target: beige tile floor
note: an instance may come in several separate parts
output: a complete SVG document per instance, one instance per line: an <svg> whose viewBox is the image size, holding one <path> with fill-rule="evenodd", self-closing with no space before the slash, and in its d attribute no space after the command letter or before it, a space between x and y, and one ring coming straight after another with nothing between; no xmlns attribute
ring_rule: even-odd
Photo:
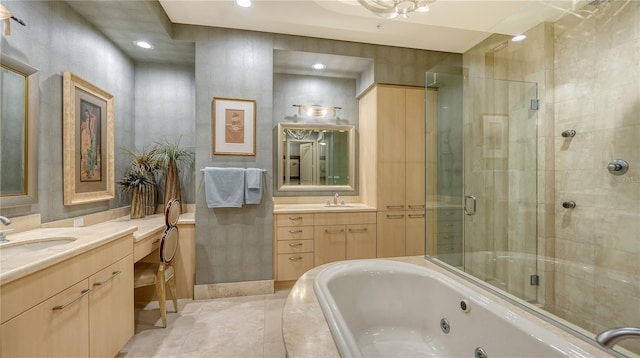
<svg viewBox="0 0 640 358"><path fill-rule="evenodd" d="M262 358L284 358L285 354L281 326L281 314L289 290L281 290L269 295L246 296L194 301L190 300L178 300L179 313L167 312L167 328L162 328L157 302L153 302L146 306L136 309L136 333L122 349L117 357L171 357ZM173 306L169 300L167 309L172 310Z"/></svg>

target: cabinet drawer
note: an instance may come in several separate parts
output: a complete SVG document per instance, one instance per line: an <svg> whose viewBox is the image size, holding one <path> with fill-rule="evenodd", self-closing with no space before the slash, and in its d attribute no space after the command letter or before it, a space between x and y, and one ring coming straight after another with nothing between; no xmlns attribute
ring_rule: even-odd
<svg viewBox="0 0 640 358"><path fill-rule="evenodd" d="M437 229L439 234L442 233L461 233L462 231L462 222L460 221L454 221L442 222L438 221L437 224Z"/></svg>
<svg viewBox="0 0 640 358"><path fill-rule="evenodd" d="M438 244L437 249L438 254L444 254L461 253L462 251L462 245L460 244L442 244L444 245Z"/></svg>
<svg viewBox="0 0 640 358"><path fill-rule="evenodd" d="M159 248L160 240L161 240L162 232L158 232L147 237L139 241L134 244L134 263L140 260L151 253Z"/></svg>
<svg viewBox="0 0 640 358"><path fill-rule="evenodd" d="M276 217L276 223L277 227L286 227L297 226L314 225L314 218L313 214L278 214Z"/></svg>
<svg viewBox="0 0 640 358"><path fill-rule="evenodd" d="M313 252L313 240L289 240L285 241L277 241L277 254L302 253L306 253Z"/></svg>
<svg viewBox="0 0 640 358"><path fill-rule="evenodd" d="M462 209L437 209L437 220L442 222L447 221L457 221L462 219Z"/></svg>
<svg viewBox="0 0 640 358"><path fill-rule="evenodd" d="M299 253L295 254L277 254L277 275L276 280L278 281L297 280L300 276L313 267L313 253Z"/></svg>
<svg viewBox="0 0 640 358"><path fill-rule="evenodd" d="M314 225L338 225L361 224L376 224L376 212L354 212L352 213L325 213L315 214L314 219Z"/></svg>
<svg viewBox="0 0 640 358"><path fill-rule="evenodd" d="M462 241L462 234L460 233L442 233L437 236L437 240L438 244L439 245L460 244Z"/></svg>
<svg viewBox="0 0 640 358"><path fill-rule="evenodd" d="M313 226L303 226L299 227L281 227L277 228L277 241L284 240L301 240L312 239L314 238L313 233L314 231Z"/></svg>

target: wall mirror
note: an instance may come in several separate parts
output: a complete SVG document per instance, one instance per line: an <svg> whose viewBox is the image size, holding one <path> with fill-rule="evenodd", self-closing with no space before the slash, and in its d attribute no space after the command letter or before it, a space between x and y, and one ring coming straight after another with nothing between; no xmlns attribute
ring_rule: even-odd
<svg viewBox="0 0 640 358"><path fill-rule="evenodd" d="M0 77L0 197L0 207L8 207L35 204L37 200L37 184L38 180L37 171L38 166L37 151L37 124L39 99L38 92L39 84L37 74L37 70L19 61L0 53L1 72Z"/></svg>
<svg viewBox="0 0 640 358"><path fill-rule="evenodd" d="M278 191L321 191L325 190L338 191L354 191L355 159L355 133L354 126L347 125L314 124L306 123L278 123Z"/></svg>

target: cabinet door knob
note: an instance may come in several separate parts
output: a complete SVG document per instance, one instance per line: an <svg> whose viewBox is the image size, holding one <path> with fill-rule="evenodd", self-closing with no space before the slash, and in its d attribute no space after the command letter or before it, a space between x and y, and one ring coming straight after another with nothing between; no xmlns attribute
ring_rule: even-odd
<svg viewBox="0 0 640 358"><path fill-rule="evenodd" d="M296 233L302 233L303 231L302 229L299 229L295 230L289 230L289 233L295 234Z"/></svg>
<svg viewBox="0 0 640 358"><path fill-rule="evenodd" d="M300 216L290 216L289 219L292 220L301 220L304 219Z"/></svg>
<svg viewBox="0 0 640 358"><path fill-rule="evenodd" d="M344 229L340 229L332 230L325 229L325 233L331 234L334 233L343 233L344 231Z"/></svg>
<svg viewBox="0 0 640 358"><path fill-rule="evenodd" d="M294 257L290 257L289 260L294 261L298 261L302 259L302 257L301 256L298 256Z"/></svg>
<svg viewBox="0 0 640 358"><path fill-rule="evenodd" d="M348 228L349 232L366 232L367 230L367 228L355 229L349 228L349 230Z"/></svg>
<svg viewBox="0 0 640 358"><path fill-rule="evenodd" d="M291 247L296 247L301 246L304 244L299 242L297 243L289 243L290 248Z"/></svg>

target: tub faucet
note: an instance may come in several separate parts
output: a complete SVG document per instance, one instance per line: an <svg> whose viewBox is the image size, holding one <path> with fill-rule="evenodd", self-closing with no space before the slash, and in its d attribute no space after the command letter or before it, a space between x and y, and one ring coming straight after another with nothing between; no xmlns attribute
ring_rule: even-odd
<svg viewBox="0 0 640 358"><path fill-rule="evenodd" d="M8 229L6 230L0 230L0 243L5 243L10 241L6 238L5 233L12 231L14 230L12 229ZM0 220L4 225L8 225L11 224L11 220L8 218L4 216L0 216Z"/></svg>
<svg viewBox="0 0 640 358"><path fill-rule="evenodd" d="M628 327L624 327L620 328L615 328L607 330L602 332L596 336L596 341L605 347L612 348L618 341L629 338L635 338L640 339L640 328Z"/></svg>
<svg viewBox="0 0 640 358"><path fill-rule="evenodd" d="M340 197L338 193L335 193L333 201L334 205L338 205L338 201L339 197Z"/></svg>

